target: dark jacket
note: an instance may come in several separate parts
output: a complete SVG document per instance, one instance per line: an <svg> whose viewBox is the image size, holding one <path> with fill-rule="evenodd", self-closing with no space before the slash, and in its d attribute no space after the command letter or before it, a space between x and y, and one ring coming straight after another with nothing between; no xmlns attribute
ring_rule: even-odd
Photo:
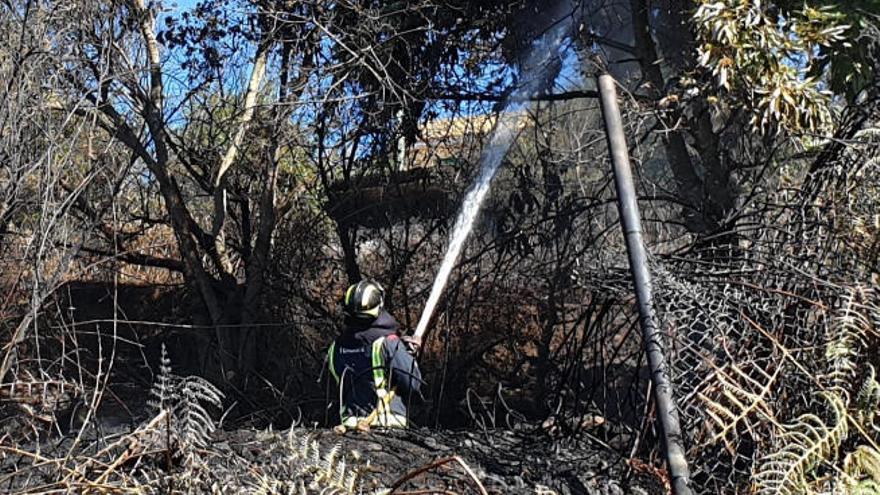
<svg viewBox="0 0 880 495"><path fill-rule="evenodd" d="M397 322L390 314L383 310L374 321L347 319L344 331L335 341L333 360L335 375L340 378L341 386L342 414L347 416L366 417L377 407L378 399L373 378L372 349L373 342L380 338L385 337L383 345L383 357L385 376L390 378L391 387L396 393L390 405L392 413L405 416L407 411L406 406L419 392L421 381L421 375L417 364L397 335L399 327Z"/></svg>

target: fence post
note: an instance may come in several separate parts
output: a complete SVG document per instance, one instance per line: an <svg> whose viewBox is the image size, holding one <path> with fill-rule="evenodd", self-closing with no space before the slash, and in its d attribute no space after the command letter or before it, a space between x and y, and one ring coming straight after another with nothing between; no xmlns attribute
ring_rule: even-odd
<svg viewBox="0 0 880 495"><path fill-rule="evenodd" d="M679 419L673 396L673 387L668 375L663 342L656 322L653 305L651 276L648 268L646 250L642 240L640 215L633 183L627 146L617 99L615 80L609 74L599 74L598 79L601 106L618 199L618 206L621 225L624 233L639 315L639 320L645 343L659 421L661 426L668 469L674 495L691 495L689 470L683 446Z"/></svg>

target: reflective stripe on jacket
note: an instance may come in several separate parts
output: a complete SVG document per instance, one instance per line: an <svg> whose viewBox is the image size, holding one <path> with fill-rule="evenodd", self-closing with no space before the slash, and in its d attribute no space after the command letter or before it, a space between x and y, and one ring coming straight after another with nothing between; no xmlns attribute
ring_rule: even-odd
<svg viewBox="0 0 880 495"><path fill-rule="evenodd" d="M406 427L407 412L406 405L412 393L418 393L421 377L417 365L395 333L397 322L384 311L376 320L358 326L350 325L328 350L328 362L330 370L338 385L340 408L340 421L347 426L356 425L359 420L370 419L371 426Z"/></svg>
<svg viewBox="0 0 880 495"><path fill-rule="evenodd" d="M391 393L385 372L384 348L385 336L374 341L371 346L370 359L374 390L377 399L375 409L367 416L354 416L341 401L340 416L342 424L348 427L355 427L361 421L368 420L369 426L391 426L406 427L406 417L399 418L391 412L388 404L393 397ZM330 347L328 351L330 370L336 380L339 385L342 379L336 370L336 341Z"/></svg>

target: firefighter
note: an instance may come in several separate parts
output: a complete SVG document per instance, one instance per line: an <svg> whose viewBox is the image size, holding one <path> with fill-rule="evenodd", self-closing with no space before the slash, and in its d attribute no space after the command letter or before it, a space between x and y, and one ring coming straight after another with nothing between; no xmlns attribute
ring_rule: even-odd
<svg viewBox="0 0 880 495"><path fill-rule="evenodd" d="M403 428L407 427L407 405L412 397L420 393L421 375L413 355L418 351L419 342L400 335L398 322L384 309L384 288L374 280L364 280L347 288L343 299L344 329L327 351L329 369L339 388L341 428L369 429L370 427Z"/></svg>

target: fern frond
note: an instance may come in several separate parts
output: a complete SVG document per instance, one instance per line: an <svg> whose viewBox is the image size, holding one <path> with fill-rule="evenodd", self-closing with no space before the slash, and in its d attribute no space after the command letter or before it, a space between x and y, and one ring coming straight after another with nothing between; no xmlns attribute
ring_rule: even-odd
<svg viewBox="0 0 880 495"><path fill-rule="evenodd" d="M821 394L828 402L833 413L833 423L827 424L814 414L803 414L793 424L787 425L779 440L780 450L766 455L759 463L759 470L754 477L757 493L761 495L801 495L813 492L807 477L816 466L825 461L836 459L839 446L848 434L848 425L846 407L842 397L834 393L825 392Z"/></svg>
<svg viewBox="0 0 880 495"><path fill-rule="evenodd" d="M170 359L168 356L166 346L162 342L159 366L159 372L154 381L150 390L149 394L152 398L147 403L155 413L165 409L170 409L172 403L178 399L177 386L180 378L173 374Z"/></svg>
<svg viewBox="0 0 880 495"><path fill-rule="evenodd" d="M340 487L344 487L346 479L346 471L347 467L345 457L341 457L337 463L335 467L334 472L332 478L332 483Z"/></svg>
<svg viewBox="0 0 880 495"><path fill-rule="evenodd" d="M358 469L350 469L348 473L344 482L344 486L348 493L354 493L359 481L360 474Z"/></svg>
<svg viewBox="0 0 880 495"><path fill-rule="evenodd" d="M848 392L849 388L855 379L857 373L858 359L866 345L866 341L873 332L874 326L871 315L871 309L872 291L861 286L849 287L841 300L841 305L831 323L831 330L826 347L825 359L829 364L829 369L825 377L826 382L832 387Z"/></svg>
<svg viewBox="0 0 880 495"><path fill-rule="evenodd" d="M744 425L747 430L752 430L751 417L756 416L764 420L772 420L773 415L766 401L781 370L780 365L772 375L755 365L752 373L758 375L757 379L734 363L728 366L730 373L721 368L715 374L717 382L713 385L714 391L711 398L708 393L699 392L698 396L706 406L706 413L712 420L713 442L724 441L727 449L734 452L735 448L729 434L737 432L739 425Z"/></svg>
<svg viewBox="0 0 880 495"><path fill-rule="evenodd" d="M880 452L869 446L861 445L847 455L844 461L843 470L846 480L845 484L848 494L855 494L880 493L880 491L869 491L872 489L880 490Z"/></svg>
<svg viewBox="0 0 880 495"><path fill-rule="evenodd" d="M222 405L222 393L212 384L203 378L195 376L189 376L182 380L181 389L181 399L174 409L180 425L182 442L185 446L203 447L207 445L211 435L215 430L214 422L205 406L211 406L219 409Z"/></svg>
<svg viewBox="0 0 880 495"><path fill-rule="evenodd" d="M337 459L341 449L341 445L337 443L331 448L326 453L319 463L316 463L318 468L315 480L317 482L322 482L327 484L331 484L333 477Z"/></svg>
<svg viewBox="0 0 880 495"><path fill-rule="evenodd" d="M304 459L308 459L311 457L312 447L314 444L313 437L309 435L304 435L300 438L298 447L296 454L299 458Z"/></svg>
<svg viewBox="0 0 880 495"><path fill-rule="evenodd" d="M875 368L870 364L866 364L867 370L866 376L857 394L855 403L856 413L859 423L863 426L873 427L875 418L880 407L880 384L877 380Z"/></svg>
<svg viewBox="0 0 880 495"><path fill-rule="evenodd" d="M875 480L864 480L846 488L846 495L877 495L880 491L880 484Z"/></svg>
<svg viewBox="0 0 880 495"><path fill-rule="evenodd" d="M344 453L341 443L337 443L327 451L323 452L315 434L296 434L292 428L280 442L280 447L286 449L285 462L272 464L268 473L264 473L264 481L260 484L265 485L267 480L273 480L285 490L278 489L275 493L345 495L364 493L361 477L362 472L369 469L369 460L365 464L357 452Z"/></svg>
<svg viewBox="0 0 880 495"><path fill-rule="evenodd" d="M320 468L322 459L321 458L320 450L318 442L315 440L310 441L310 461L311 465L317 467L315 468Z"/></svg>
<svg viewBox="0 0 880 495"><path fill-rule="evenodd" d="M871 322L870 334L876 338L880 337L880 292L875 285L870 289L868 289L868 293L866 299L866 305Z"/></svg>

